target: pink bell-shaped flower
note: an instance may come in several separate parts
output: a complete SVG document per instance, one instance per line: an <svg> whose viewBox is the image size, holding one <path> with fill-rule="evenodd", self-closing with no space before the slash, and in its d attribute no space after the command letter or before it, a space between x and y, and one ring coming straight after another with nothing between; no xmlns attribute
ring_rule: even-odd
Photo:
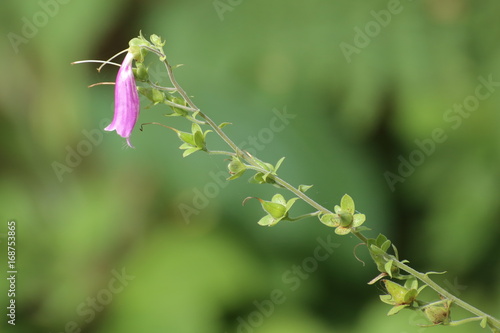
<svg viewBox="0 0 500 333"><path fill-rule="evenodd" d="M130 147L134 148L130 141L131 133L138 119L140 106L138 93L134 75L132 69L133 53L128 52L122 63L117 75L115 85L115 97L114 116L111 124L103 130L110 131L116 130L117 134L126 139L127 143Z"/></svg>

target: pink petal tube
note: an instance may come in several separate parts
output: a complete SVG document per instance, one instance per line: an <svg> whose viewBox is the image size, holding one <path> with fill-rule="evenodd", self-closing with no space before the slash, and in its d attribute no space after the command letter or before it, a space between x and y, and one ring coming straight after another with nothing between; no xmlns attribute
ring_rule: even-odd
<svg viewBox="0 0 500 333"><path fill-rule="evenodd" d="M140 106L138 94L134 76L132 70L133 55L128 52L117 74L115 86L115 98L114 117L110 125L103 130L110 131L115 130L121 137L126 138L127 143L130 147L134 148L130 141L130 136L138 118Z"/></svg>

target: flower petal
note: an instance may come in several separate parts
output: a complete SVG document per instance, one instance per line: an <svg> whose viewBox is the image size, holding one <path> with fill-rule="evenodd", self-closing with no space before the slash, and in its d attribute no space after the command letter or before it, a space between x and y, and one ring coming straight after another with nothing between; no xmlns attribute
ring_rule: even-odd
<svg viewBox="0 0 500 333"><path fill-rule="evenodd" d="M110 125L105 128L106 131L111 131L116 130L117 134L126 139L128 145L133 148L133 146L130 141L130 136L138 118L140 106L136 83L132 68L133 54L128 52L118 72L115 85L115 99L114 118Z"/></svg>

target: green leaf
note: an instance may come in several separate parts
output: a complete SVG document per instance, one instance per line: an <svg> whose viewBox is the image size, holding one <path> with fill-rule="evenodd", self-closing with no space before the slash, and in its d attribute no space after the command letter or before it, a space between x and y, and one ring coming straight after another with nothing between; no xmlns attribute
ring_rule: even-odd
<svg viewBox="0 0 500 333"><path fill-rule="evenodd" d="M407 291L403 299L405 304L412 304L415 299L417 295L417 290L415 289L411 289Z"/></svg>
<svg viewBox="0 0 500 333"><path fill-rule="evenodd" d="M358 227L362 225L365 221L366 220L366 216L363 214L354 214L353 217L352 227Z"/></svg>
<svg viewBox="0 0 500 333"><path fill-rule="evenodd" d="M390 305L394 305L394 301L392 300L392 296L390 295L379 295L380 300L385 303Z"/></svg>
<svg viewBox="0 0 500 333"><path fill-rule="evenodd" d="M354 214L355 212L355 205L353 199L348 195L346 194L342 197L341 202L341 208L351 214Z"/></svg>
<svg viewBox="0 0 500 333"><path fill-rule="evenodd" d="M286 205L286 201L282 195L278 193L273 196L271 201L275 203L278 203L284 206Z"/></svg>
<svg viewBox="0 0 500 333"><path fill-rule="evenodd" d="M187 143L193 145L191 146L196 146L193 135L191 133L183 132L179 131L178 134L179 138L183 141Z"/></svg>
<svg viewBox="0 0 500 333"><path fill-rule="evenodd" d="M274 218L277 219L279 218L283 218L286 212L286 207L282 204L273 202L265 201L262 200L261 204L262 204L263 209L268 213Z"/></svg>
<svg viewBox="0 0 500 333"><path fill-rule="evenodd" d="M232 125L232 123L228 122L224 122L220 124L217 126L221 129L226 126L228 125Z"/></svg>
<svg viewBox="0 0 500 333"><path fill-rule="evenodd" d="M186 157L194 153L195 152L200 150L199 148L195 147L193 148L191 148L184 151L183 156L184 157Z"/></svg>
<svg viewBox="0 0 500 333"><path fill-rule="evenodd" d="M387 251L391 244L391 241L389 240L387 240L381 244L380 247L384 252L388 252Z"/></svg>
<svg viewBox="0 0 500 333"><path fill-rule="evenodd" d="M228 165L228 169L231 174L236 174L244 172L247 168L246 166L238 157L234 156L233 156L230 163Z"/></svg>
<svg viewBox="0 0 500 333"><path fill-rule="evenodd" d="M335 233L338 235L346 235L350 233L352 231L348 228L338 227L335 229Z"/></svg>
<svg viewBox="0 0 500 333"><path fill-rule="evenodd" d="M291 198L291 199L287 201L286 206L287 211L289 211L293 205L299 198Z"/></svg>
<svg viewBox="0 0 500 333"><path fill-rule="evenodd" d="M195 144L199 149L204 150L206 149L206 146L205 139L201 131L198 131L194 132L194 138Z"/></svg>
<svg viewBox="0 0 500 333"><path fill-rule="evenodd" d="M281 165L285 158L286 157L282 157L277 163L275 167L274 168L274 172L278 172L277 171Z"/></svg>
<svg viewBox="0 0 500 333"><path fill-rule="evenodd" d="M321 216L320 217L320 221L324 224L330 227L338 227L340 223L339 218L337 214L325 214Z"/></svg>
<svg viewBox="0 0 500 333"><path fill-rule="evenodd" d="M226 179L228 180L233 180L238 178L246 171L244 170L241 171L233 174L231 176Z"/></svg>
<svg viewBox="0 0 500 333"><path fill-rule="evenodd" d="M480 325L482 328L486 328L487 322L487 317L483 317L483 318L480 323Z"/></svg>
<svg viewBox="0 0 500 333"><path fill-rule="evenodd" d="M299 191L303 193L304 193L309 189L314 186L312 185L299 185L298 188Z"/></svg>
<svg viewBox="0 0 500 333"><path fill-rule="evenodd" d="M379 234L376 239L376 243L379 247L380 246L387 240L387 237L385 235L381 234Z"/></svg>
<svg viewBox="0 0 500 333"><path fill-rule="evenodd" d="M258 224L262 226L271 226L275 224L274 221L273 217L269 215L266 215L258 221Z"/></svg>
<svg viewBox="0 0 500 333"><path fill-rule="evenodd" d="M405 288L397 283L391 281L386 279L385 279L381 281L383 281L385 285L387 291L392 297L393 301L397 304L401 304L405 303L404 300L406 292L407 294L408 289Z"/></svg>
<svg viewBox="0 0 500 333"><path fill-rule="evenodd" d="M203 133L202 132L202 130L199 124L197 123L192 123L191 127L191 131L193 135L194 134L197 132Z"/></svg>
<svg viewBox="0 0 500 333"><path fill-rule="evenodd" d="M385 271L392 279L392 270L393 260L390 260L386 262L384 266Z"/></svg>
<svg viewBox="0 0 500 333"><path fill-rule="evenodd" d="M249 180L250 183L258 184L262 184L266 182L264 181L263 177L263 173L259 173L261 172L257 173L251 178Z"/></svg>
<svg viewBox="0 0 500 333"><path fill-rule="evenodd" d="M386 252L382 250L382 249L375 245L371 245L370 248L370 250L373 254L378 255L384 255Z"/></svg>
<svg viewBox="0 0 500 333"><path fill-rule="evenodd" d="M412 276L413 277L408 278L405 283L404 286L405 288L410 289L417 289L418 287L418 282L416 278Z"/></svg>
<svg viewBox="0 0 500 333"><path fill-rule="evenodd" d="M339 214L341 222L340 221L341 226L346 227L352 226L351 225L353 221L353 215L347 212L343 211L342 210Z"/></svg>
<svg viewBox="0 0 500 333"><path fill-rule="evenodd" d="M403 309L409 305L405 304L403 305L397 305L391 308L391 310L386 314L389 316L394 315L401 311Z"/></svg>

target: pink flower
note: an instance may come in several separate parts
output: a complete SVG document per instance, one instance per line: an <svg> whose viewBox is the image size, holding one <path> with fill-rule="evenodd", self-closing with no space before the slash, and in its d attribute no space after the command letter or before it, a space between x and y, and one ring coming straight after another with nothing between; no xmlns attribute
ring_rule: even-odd
<svg viewBox="0 0 500 333"><path fill-rule="evenodd" d="M130 141L130 137L139 115L140 104L134 75L132 69L133 54L129 52L123 61L117 75L115 85L115 98L114 117L110 125L103 130L110 131L116 130L117 134L126 139L127 143L130 147L134 148Z"/></svg>

